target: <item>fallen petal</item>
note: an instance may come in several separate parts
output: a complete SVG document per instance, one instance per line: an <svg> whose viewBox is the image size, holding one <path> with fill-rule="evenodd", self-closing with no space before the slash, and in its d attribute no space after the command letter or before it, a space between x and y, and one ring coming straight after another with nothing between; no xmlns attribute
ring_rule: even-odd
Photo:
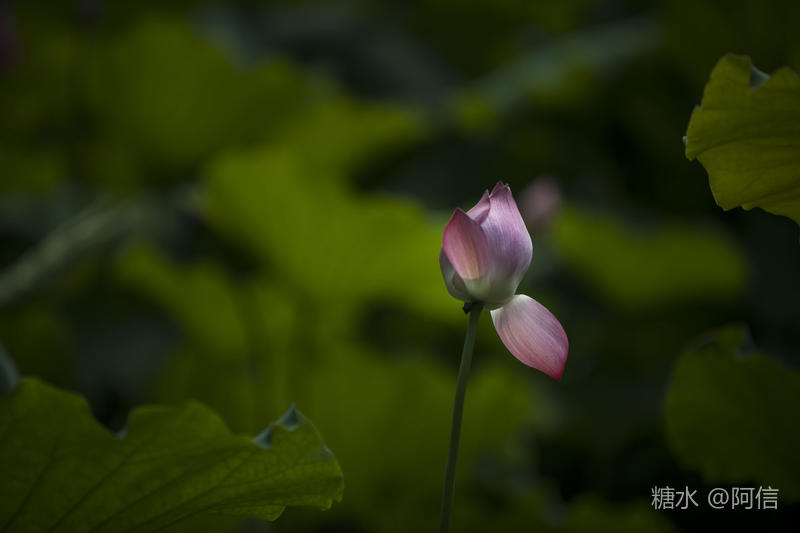
<svg viewBox="0 0 800 533"><path fill-rule="evenodd" d="M492 320L503 343L512 354L523 363L539 370L555 379L561 379L568 352L568 338L557 318L537 301L525 295L516 295L504 306L491 311Z"/></svg>

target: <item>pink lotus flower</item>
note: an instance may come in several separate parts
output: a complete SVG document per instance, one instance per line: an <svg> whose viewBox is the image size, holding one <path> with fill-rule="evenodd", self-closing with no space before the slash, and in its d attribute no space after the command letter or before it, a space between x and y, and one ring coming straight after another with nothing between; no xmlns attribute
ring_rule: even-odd
<svg viewBox="0 0 800 533"><path fill-rule="evenodd" d="M466 302L482 303L490 311L495 328L504 344L512 354L524 364L540 370L555 379L561 379L568 352L568 339L561 325L554 315L533 298L515 292L532 260L532 241L508 186L499 181L491 193L485 192L480 201L466 213L460 209L456 210L445 228L440 256L440 265L448 291L453 297Z"/></svg>

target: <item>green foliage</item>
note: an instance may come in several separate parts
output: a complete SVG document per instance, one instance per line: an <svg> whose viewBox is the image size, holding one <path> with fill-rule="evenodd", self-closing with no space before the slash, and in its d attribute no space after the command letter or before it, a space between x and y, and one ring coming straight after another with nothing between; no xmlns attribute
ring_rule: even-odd
<svg viewBox="0 0 800 533"><path fill-rule="evenodd" d="M454 531L667 531L672 517L686 530L726 529L728 516L700 508L690 515L659 514L644 502L654 482L692 482L662 441L663 386L678 347L691 335L745 313L769 351L795 365L799 338L797 248L790 243L792 227L779 217L751 214L720 230L727 217L710 202L703 167L685 162L676 143L719 50L745 50L764 65L797 65L800 49L793 32L800 8L741 0L719 4L690 2L550 3L437 0L408 7L395 2L130 2L69 1L43 9L30 2L7 2L0 11L0 339L26 375L82 392L103 424L117 428L135 405L201 400L235 433L254 434L296 400L324 434L348 477L347 498L325 513L290 508L270 531L428 531L437 521L456 366L465 319L444 289L437 262L442 230L454 206L468 207L499 178L510 183L524 212L524 186L543 172L561 181L565 210L551 227L534 228L535 258L521 289L553 310L570 336L570 356L564 381L552 383L521 365L503 348L487 317L482 323L467 399L454 520ZM769 104L777 74L756 90L749 89L749 63L733 70L747 82L715 80L714 98ZM241 531L262 527L238 516L202 513L170 525L165 531ZM730 479L752 460L750 447L726 452L719 479ZM774 442L797 446L791 427L772 420ZM727 445L733 429L719 425L707 439ZM640 229L627 213L647 213L647 227ZM101 441L125 447L92 422ZM788 128L789 113L775 114L775 124ZM715 112L705 101L695 120ZM792 515L775 513L780 526Z"/></svg>
<svg viewBox="0 0 800 533"><path fill-rule="evenodd" d="M296 338L301 335L296 306L290 295L264 280L255 280L244 283L236 283L221 266L210 261L183 268L172 264L150 247L139 245L131 249L119 259L116 276L123 286L152 299L182 328L185 340L167 365L156 387L156 396L163 401L180 401L187 398L198 398L213 406L236 431L257 432L262 420L276 417L285 404L295 399L287 395L288 380L294 372L300 373L308 359Z"/></svg>
<svg viewBox="0 0 800 533"><path fill-rule="evenodd" d="M313 180L323 180L327 178L351 179L354 173L396 152L407 150L428 137L430 125L422 113L396 104L357 102L330 89L315 103L291 119L275 143L279 150L302 162Z"/></svg>
<svg viewBox="0 0 800 533"><path fill-rule="evenodd" d="M3 79L4 83L0 84L0 108L4 120L0 125L0 132L7 142L16 142L35 139L37 135L47 130L48 122L67 119L70 112L70 86L73 62L77 51L74 40L65 28L51 26L38 34L36 39L30 39L26 49L27 59L16 74Z"/></svg>
<svg viewBox="0 0 800 533"><path fill-rule="evenodd" d="M72 74L71 69L76 53L76 47L68 32L61 28L50 28L27 43L26 50L27 59L15 75L0 78L0 133L0 167L2 174L0 181L0 193L24 191L41 194L52 190L62 179L67 166L67 154L64 147L52 139L53 124L66 122L71 113L70 82Z"/></svg>
<svg viewBox="0 0 800 533"><path fill-rule="evenodd" d="M451 105L456 123L468 132L485 130L495 126L498 118L511 115L521 107L532 102L546 108L568 107L587 98L598 81L657 44L658 30L652 20L626 20L620 23L575 33L556 41L548 46L537 47L515 58L468 88L455 93Z"/></svg>
<svg viewBox="0 0 800 533"><path fill-rule="evenodd" d="M800 433L790 413L795 405L800 405L800 375L748 347L746 343L747 330L739 326L732 326L712 333L681 356L675 367L665 404L666 424L670 445L685 466L699 470L710 483L751 481L780 489L781 498L796 499L800 498L800 460L796 453L800 446Z"/></svg>
<svg viewBox="0 0 800 533"><path fill-rule="evenodd" d="M420 209L409 202L382 196L364 196L355 194L342 184L343 169L338 165L317 166L314 146L301 145L292 150L263 149L228 154L212 164L203 197L203 209L212 225L281 276L285 276L292 287L319 302L337 302L339 313L344 315L365 300L383 298L427 315L446 316L453 306L451 299L441 291L442 282L437 260L441 242L439 231L426 221ZM354 147L359 145L360 137L350 140Z"/></svg>
<svg viewBox="0 0 800 533"><path fill-rule="evenodd" d="M83 77L88 106L98 122L97 135L87 143L83 161L85 172L96 181L114 184L152 179L147 171L154 166L168 169L171 175L190 169L199 161L225 147L256 142L272 142L291 147L306 146L315 149L314 160L322 169L344 163L352 153L370 155L389 139L401 137L418 138L420 130L419 118L396 110L356 106L339 94L333 85L319 78L301 73L289 63L278 58L238 69L223 53L180 20L169 18L145 18L117 37L88 64ZM110 170L115 173L114 179L106 175ZM129 65L141 65L132 70Z"/></svg>
<svg viewBox="0 0 800 533"><path fill-rule="evenodd" d="M721 231L710 227L695 227L680 223L666 224L657 228L639 230L628 227L622 219L607 215L582 212L575 207L564 211L557 220L555 229L557 250L569 267L580 276L607 300L626 310L656 309L663 306L720 300L731 300L742 292L747 278L748 266L742 250Z"/></svg>
<svg viewBox="0 0 800 533"><path fill-rule="evenodd" d="M219 358L235 357L245 351L246 332L240 317L240 303L224 270L218 265L211 263L200 264L181 272L172 269L147 246L141 245L129 250L119 263L118 276L123 284L135 284L156 301L164 306L181 325L209 354L216 354Z"/></svg>
<svg viewBox="0 0 800 533"><path fill-rule="evenodd" d="M275 61L240 71L213 45L202 38L181 20L145 18L116 37L109 46L98 52L85 69L86 96L91 110L98 118L99 134L87 153L87 167L98 180L110 180L102 172L118 168L127 175L144 163L159 163L174 169L185 169L218 148L264 136L299 105L298 95L307 89L303 79L286 64ZM145 179L133 174L131 179Z"/></svg>
<svg viewBox="0 0 800 533"><path fill-rule="evenodd" d="M319 363L309 382L309 404L315 417L327 420L321 430L332 434L328 440L336 449L344 470L348 472L348 499L338 511L355 510L369 526L368 530L395 531L418 530L435 521L441 494L455 379L453 374L420 358L383 363L376 355L354 351L340 351ZM465 491L475 477L474 469L481 460L508 461L506 450L523 427L530 426L535 412L546 418L535 427L540 431L547 428L547 417L553 418L552 406L544 394L534 395L522 380L494 364L473 376L466 400L460 457L461 469L456 481L463 507L479 505L479 499ZM370 436L364 439L352 439L351 431ZM419 510L409 517L408 509Z"/></svg>
<svg viewBox="0 0 800 533"><path fill-rule="evenodd" d="M14 316L0 315L0 336L4 345L0 348L1 355L3 347L15 355L14 360L7 356L7 363L0 366L10 369L19 368L21 375L35 375L51 383L61 385L70 382L72 370L68 354L59 352L66 341L65 325L42 306L30 306L26 308L18 309ZM13 391L13 386L3 389L7 392ZM10 374L0 371L0 376L6 376ZM5 358L0 355L0 360Z"/></svg>
<svg viewBox="0 0 800 533"><path fill-rule="evenodd" d="M27 191L40 192L52 190L63 176L65 169L64 155L55 150L31 152L9 150L3 146L0 150L0 166L4 173L4 178L0 183L0 192L6 192L6 190L23 189Z"/></svg>
<svg viewBox="0 0 800 533"><path fill-rule="evenodd" d="M338 463L308 419L293 408L279 421L252 440L231 434L219 417L201 404L191 403L181 407L143 407L135 410L122 437L111 435L94 420L83 398L50 387L33 378L22 381L13 393L0 399L0 464L4 482L0 488L0 522L6 531L133 531L158 531L184 518L206 512L276 519L286 506L309 505L325 509L341 497L343 482Z"/></svg>
<svg viewBox="0 0 800 533"><path fill-rule="evenodd" d="M686 156L690 159L698 159L708 172L710 185L716 201L725 210L740 206L746 209L758 207L775 214L788 216L800 224L800 78L788 68L783 68L768 76L754 67L749 57L727 55L717 63L705 88L701 105L696 107L691 117L686 135Z"/></svg>
<svg viewBox="0 0 800 533"><path fill-rule="evenodd" d="M137 247L123 257L118 268L119 280L131 289L150 296L183 326L187 338L167 367L158 388L158 399L169 402L196 397L217 409L234 428L251 432L256 422L272 415L276 406L290 398L300 403L312 418L323 421L320 429L337 454L348 479L348 498L333 512L358 516L378 531L407 530L414 519L420 527L436 519L456 374L417 353L392 360L359 342L350 341L347 331L327 323L341 321L341 306L321 306L312 314L305 307L308 297L276 288L265 279L234 282L223 271L209 263L185 267L172 265L149 248ZM463 489L469 486L470 466L481 458L508 459L505 449L523 427L551 430L557 421L556 409L548 395L493 361L475 372L467 396L461 454L464 469L458 481ZM213 348L216 339L237 338L245 330L244 345L226 343L240 348L222 354ZM476 358L511 357L504 353L477 353ZM200 320L213 315L215 306L220 306L220 320ZM354 298L348 304L362 308L368 301ZM459 317L458 305L451 305L451 314ZM408 508L421 509L409 518Z"/></svg>

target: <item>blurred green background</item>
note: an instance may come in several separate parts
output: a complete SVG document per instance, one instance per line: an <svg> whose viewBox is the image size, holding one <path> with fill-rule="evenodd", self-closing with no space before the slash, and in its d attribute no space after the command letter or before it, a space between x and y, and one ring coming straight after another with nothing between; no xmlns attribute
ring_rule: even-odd
<svg viewBox="0 0 800 533"><path fill-rule="evenodd" d="M87 396L99 421L116 431L136 404L197 399L216 409L234 431L255 434L295 403L315 424L341 463L346 483L344 500L327 512L293 508L274 523L203 517L175 526L174 531L433 531L438 515L457 365L467 318L446 291L437 265L442 230L454 207L468 208L499 179L510 184L534 239L534 260L520 290L544 303L562 322L572 346L562 383L522 365L504 349L487 317L482 321L466 406L454 520L455 531L613 531L790 530L800 517L797 410L800 392L800 250L796 223L758 210L722 212L712 198L704 168L685 159L681 138L713 65L726 52L746 54L764 71L800 66L798 2L652 0L547 2L470 0L297 2L82 2L0 2L0 339L22 372ZM703 498L709 487L769 485L781 489L778 511L712 511ZM698 489L699 509L656 512L650 505L653 486Z"/></svg>

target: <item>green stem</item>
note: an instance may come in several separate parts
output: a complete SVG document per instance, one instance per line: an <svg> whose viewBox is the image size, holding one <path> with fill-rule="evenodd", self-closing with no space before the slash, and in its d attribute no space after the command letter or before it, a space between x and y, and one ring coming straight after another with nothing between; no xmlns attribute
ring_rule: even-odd
<svg viewBox="0 0 800 533"><path fill-rule="evenodd" d="M469 318L458 376L453 413L449 451L447 461L441 513L440 533L447 533L450 528L450 520L454 499L454 484L462 421L463 409L466 388L470 371L472 357L479 319L482 309L482 304L476 303L469 306Z"/></svg>

